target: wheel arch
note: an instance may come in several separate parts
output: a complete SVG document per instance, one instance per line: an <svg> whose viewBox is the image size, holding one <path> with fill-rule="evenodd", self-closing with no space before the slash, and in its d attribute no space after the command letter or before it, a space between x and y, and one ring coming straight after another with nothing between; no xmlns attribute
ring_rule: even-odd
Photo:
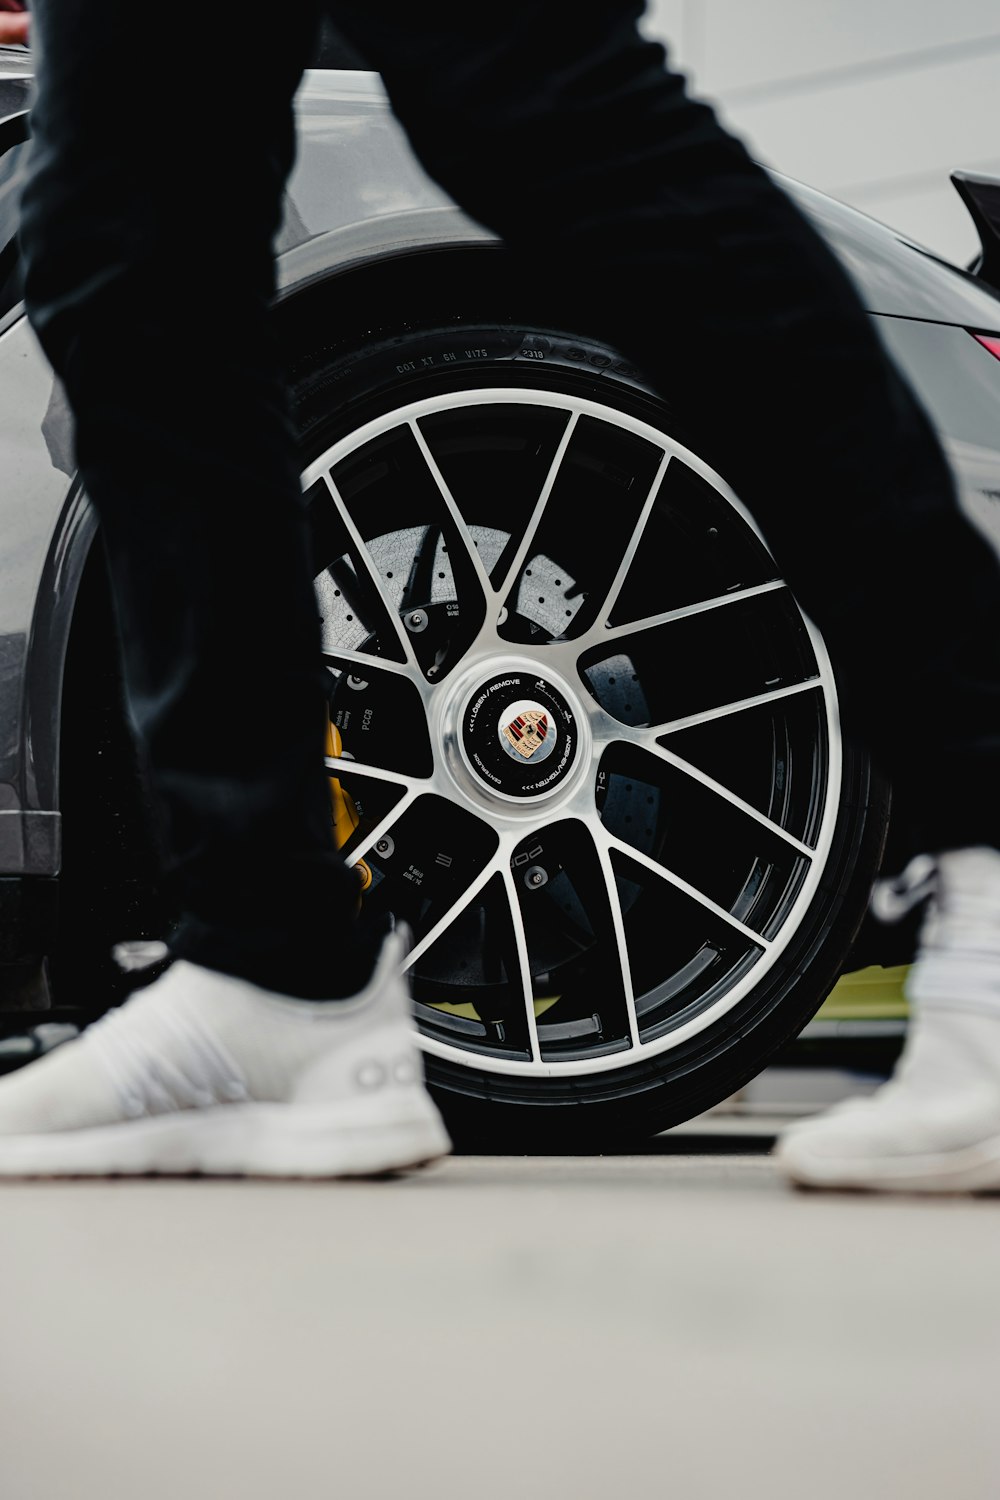
<svg viewBox="0 0 1000 1500"><path fill-rule="evenodd" d="M408 211L330 231L286 252L277 259L278 291L275 310L282 347L291 358L315 347L322 320L328 317L333 343L340 345L389 331L404 331L422 314L447 312L458 320L487 310L496 314L527 290L502 242L454 208L444 207Z"/></svg>

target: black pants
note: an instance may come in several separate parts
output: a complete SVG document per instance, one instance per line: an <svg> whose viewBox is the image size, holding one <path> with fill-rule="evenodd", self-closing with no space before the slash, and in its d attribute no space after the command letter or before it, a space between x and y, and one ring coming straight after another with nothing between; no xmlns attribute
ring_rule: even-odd
<svg viewBox="0 0 1000 1500"><path fill-rule="evenodd" d="M323 713L317 630L293 440L269 317L273 238L293 149L291 102L315 27L315 0L288 0L281 6L201 0L195 37L164 35L161 52L150 48L147 9L119 0L35 0L36 41L41 43L33 177L23 204L29 314L67 389L76 417L79 466L104 528L122 636L128 689L163 816L168 865L186 916L177 946L197 961L305 995L352 988L369 961L352 940L355 885L331 849L328 791L320 760ZM798 598L824 633L842 681L850 720L894 778L925 848L1000 841L1000 589L992 552L958 515L950 476L924 414L884 356L843 272L794 208L636 31L639 4L601 0L569 7L547 0L457 6L445 0L345 0L329 7L351 43L379 69L422 162L466 210L495 230L578 310L578 326L610 338L656 382L686 394L685 427L754 512Z"/></svg>

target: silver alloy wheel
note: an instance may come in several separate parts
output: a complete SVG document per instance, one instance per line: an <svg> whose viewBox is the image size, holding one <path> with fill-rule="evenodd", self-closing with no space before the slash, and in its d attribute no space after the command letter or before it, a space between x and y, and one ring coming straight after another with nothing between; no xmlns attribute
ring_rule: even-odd
<svg viewBox="0 0 1000 1500"><path fill-rule="evenodd" d="M612 1071L670 1050L724 1017L781 959L818 895L839 811L842 759L834 679L822 641L773 572L750 584L637 615L623 606L654 514L674 471L693 476L766 556L753 520L721 479L686 448L622 410L555 391L505 387L452 392L398 407L348 435L309 465L302 482L313 507L329 513L330 561L316 582L336 716L345 750L326 764L363 807L359 830L344 850L351 864L365 859L394 890L414 897L440 876L448 889L428 899L409 963L415 977L423 1045L429 1053L485 1073L564 1078ZM445 474L441 423L474 422L499 410L557 421L562 429L520 531L471 519ZM757 710L800 704L815 710L814 785L807 812L767 810L676 749L708 725L731 733L735 766L743 731ZM630 443L647 468L622 480L622 526L605 559L600 590L578 589L556 553L574 507L566 477L596 461L575 457L585 434L588 443ZM679 661L697 628L731 637L734 657L766 613L768 639L786 634L797 642L772 684L730 698L728 667L719 665L717 690L700 682L691 709L648 722L652 678L694 677L702 662ZM600 993L556 1026L546 1020L560 1005L558 974L570 959L545 953L547 921L536 923L525 903L565 894L567 859L546 859L553 831L599 878L601 917L573 930L573 961L589 968ZM640 783L646 805L696 802L713 862L739 870L719 900L662 846L628 833L633 814L609 817L609 781L632 796L641 779L634 767L655 767L665 784ZM448 945L489 893L505 907L504 983L518 991L521 1021L482 1013L476 985L435 981L432 957ZM655 931L640 980L635 961L635 912L647 935L655 924L643 905L663 890L674 928L702 915L714 936L692 938L692 957L651 975L662 934ZM389 451L402 454L391 517L373 502ZM407 819L421 807L425 857L405 859ZM440 850L429 838L447 808L458 819ZM618 520L613 507L577 520L592 531ZM639 686L627 702L618 688L622 671ZM446 645L430 653L435 629L446 631ZM424 575L416 604L410 587L418 570ZM618 483L614 459L604 464L607 481Z"/></svg>

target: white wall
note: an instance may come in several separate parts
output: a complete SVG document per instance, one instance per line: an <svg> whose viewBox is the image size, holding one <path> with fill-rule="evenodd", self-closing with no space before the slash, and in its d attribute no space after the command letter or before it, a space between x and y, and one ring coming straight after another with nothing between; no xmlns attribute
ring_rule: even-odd
<svg viewBox="0 0 1000 1500"><path fill-rule="evenodd" d="M690 74L697 92L716 101L729 125L747 140L757 158L875 216L952 259L966 261L975 253L977 237L947 177L954 166L1000 174L1000 6L993 0L721 0L649 0L648 30L671 43L673 56Z"/></svg>

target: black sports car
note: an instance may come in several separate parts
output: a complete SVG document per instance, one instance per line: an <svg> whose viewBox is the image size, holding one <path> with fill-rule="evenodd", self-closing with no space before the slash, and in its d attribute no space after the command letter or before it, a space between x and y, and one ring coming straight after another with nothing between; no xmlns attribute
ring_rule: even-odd
<svg viewBox="0 0 1000 1500"><path fill-rule="evenodd" d="M844 969L883 955L855 947L871 881L884 855L890 794L839 732L835 675L821 638L798 608L740 498L685 443L668 402L585 326L566 327L513 272L501 244L457 210L417 167L374 74L315 69L299 95L301 144L278 248L281 293L275 310L294 388L329 679L331 778L337 840L363 877L366 909L403 916L416 931L410 974L429 1075L454 1125L504 1138L661 1128L706 1108L747 1080L810 1019ZM11 49L0 54L0 1000L8 1035L48 1017L87 1018L122 994L108 951L117 938L162 936L170 919L158 900L120 692L104 570L93 516L74 474L68 413L22 314L17 263L17 197L27 135L31 57ZM822 195L786 184L848 266L883 337L934 415L976 518L995 531L1000 482L1000 183L960 181L983 235L982 265L962 271ZM252 685L233 663L233 755L254 728ZM267 609L266 594L247 583L246 610ZM576 524L582 509L604 518L600 529Z"/></svg>

